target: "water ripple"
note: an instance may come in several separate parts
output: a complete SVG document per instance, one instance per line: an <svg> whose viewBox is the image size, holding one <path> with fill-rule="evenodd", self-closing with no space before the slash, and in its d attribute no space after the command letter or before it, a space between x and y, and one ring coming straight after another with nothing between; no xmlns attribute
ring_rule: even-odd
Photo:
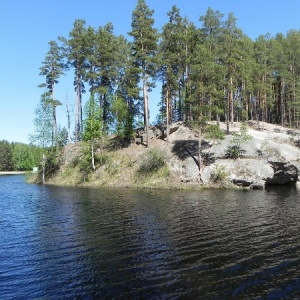
<svg viewBox="0 0 300 300"><path fill-rule="evenodd" d="M0 180L0 299L296 299L300 298L300 241L298 237L300 216L299 192L292 188L283 188L274 190L246 192L242 191L206 191L200 192L174 191L146 191L130 189L124 190L48 187L25 184L22 176L2 176Z"/></svg>

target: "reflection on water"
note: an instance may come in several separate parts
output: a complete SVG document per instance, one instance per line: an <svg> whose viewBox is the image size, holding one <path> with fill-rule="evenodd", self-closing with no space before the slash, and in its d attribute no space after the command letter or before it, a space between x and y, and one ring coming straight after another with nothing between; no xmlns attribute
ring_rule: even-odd
<svg viewBox="0 0 300 300"><path fill-rule="evenodd" d="M240 191L216 190L196 192L154 190L71 188L31 185L24 183L22 176L2 176L0 180L0 299L197 299L296 299L300 297L300 242L298 237L300 220L299 192L292 187L273 188L265 191Z"/></svg>

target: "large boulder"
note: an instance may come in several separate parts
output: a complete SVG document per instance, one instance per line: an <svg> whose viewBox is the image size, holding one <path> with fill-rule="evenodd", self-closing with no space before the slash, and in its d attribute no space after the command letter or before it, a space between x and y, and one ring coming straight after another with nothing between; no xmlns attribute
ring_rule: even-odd
<svg viewBox="0 0 300 300"><path fill-rule="evenodd" d="M188 157L182 161L182 173L180 177L180 180L183 182L195 182L199 180L199 169L196 161L195 158L191 157Z"/></svg>
<svg viewBox="0 0 300 300"><path fill-rule="evenodd" d="M263 161L255 159L239 159L235 160L225 159L218 159L215 163L211 165L204 168L201 174L201 178L204 183L209 183L212 177L213 172L217 169L217 166L223 166L226 173L226 180L236 185L243 187L257 188L261 188L264 184L267 178L273 177L274 172L272 167L267 163Z"/></svg>
<svg viewBox="0 0 300 300"><path fill-rule="evenodd" d="M266 180L266 184L269 185L282 185L290 183L296 183L298 179L299 172L296 166L290 163L279 161L269 161L270 164L274 170L273 176L267 178Z"/></svg>

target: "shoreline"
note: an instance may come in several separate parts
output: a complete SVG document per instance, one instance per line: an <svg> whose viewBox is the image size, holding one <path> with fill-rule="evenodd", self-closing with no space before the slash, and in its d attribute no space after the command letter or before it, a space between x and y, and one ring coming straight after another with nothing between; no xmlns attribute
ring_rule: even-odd
<svg viewBox="0 0 300 300"><path fill-rule="evenodd" d="M3 175L22 175L27 173L24 171L0 171L0 176Z"/></svg>

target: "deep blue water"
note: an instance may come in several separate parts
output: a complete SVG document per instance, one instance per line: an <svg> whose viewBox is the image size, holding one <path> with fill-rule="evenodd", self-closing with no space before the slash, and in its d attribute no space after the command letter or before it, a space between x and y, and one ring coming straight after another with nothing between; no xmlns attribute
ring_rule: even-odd
<svg viewBox="0 0 300 300"><path fill-rule="evenodd" d="M273 188L265 191L231 191L225 190L195 191L177 191L122 189L69 188L26 184L23 176L0 176L0 299L300 299L300 208L299 191L292 187Z"/></svg>

